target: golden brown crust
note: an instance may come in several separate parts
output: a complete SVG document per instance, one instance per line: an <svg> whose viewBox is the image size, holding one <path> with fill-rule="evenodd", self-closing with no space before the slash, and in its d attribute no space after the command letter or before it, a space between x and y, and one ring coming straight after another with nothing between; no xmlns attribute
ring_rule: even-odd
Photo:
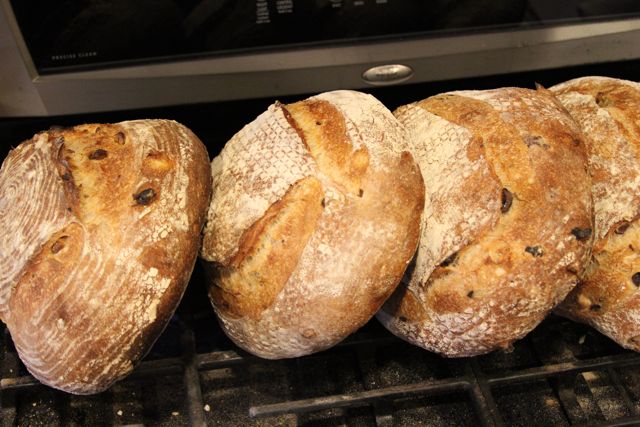
<svg viewBox="0 0 640 427"><path fill-rule="evenodd" d="M361 188L361 181L369 165L369 157L366 147L362 146L355 149L347 134L346 123L342 113L327 101L311 99L298 102L284 107L291 124L299 131L302 139L319 168L338 186L353 194L358 194Z"/></svg>
<svg viewBox="0 0 640 427"><path fill-rule="evenodd" d="M273 304L276 297L286 283L296 266L301 253L308 241L322 212L322 201L324 194L320 183L315 177L307 177L293 185L282 199L272 205L261 219L252 225L245 233L240 243L240 249L227 267L222 267L216 272L217 276L210 293L215 306L226 316L237 318L247 317L258 321L262 312Z"/></svg>
<svg viewBox="0 0 640 427"><path fill-rule="evenodd" d="M624 347L640 351L640 274L636 275L640 270L640 225L638 221L640 214L640 116L640 83L600 77L586 77L563 83L551 89L582 127L586 136L590 172L593 178L593 194L595 210L596 235L591 262L581 282L557 310L560 314L591 325L610 337Z"/></svg>
<svg viewBox="0 0 640 427"><path fill-rule="evenodd" d="M166 324L182 296L194 264L210 191L208 155L202 144L189 130L174 122L157 120L143 120L110 125L85 125L42 133L18 147L0 171L0 194L15 205L13 210L1 209L4 230L15 230L22 243L12 251L18 251L19 273L14 280L0 282L0 289L11 289L1 310L21 358L32 374L45 384L73 393L86 394L99 392L130 372L149 349ZM19 190L28 194L33 208L25 206ZM50 204L45 196L51 190L60 200ZM2 235L0 246L5 248L12 244Z"/></svg>
<svg viewBox="0 0 640 427"><path fill-rule="evenodd" d="M384 107L372 97L351 91L339 91L320 95L289 106L275 105L232 139L213 164L215 190L208 218L220 218L215 228L222 231L215 237L213 227L207 226L202 254L226 275L223 282L219 273L214 275L211 296L224 330L238 345L259 356L270 358L293 357L321 350L337 343L372 317L396 286L415 250L419 233L419 215L424 202L423 184L417 166L407 151L404 130ZM252 223L241 227L242 218L254 214L250 204L238 207L240 220L222 216L228 205L226 198L229 193L239 200L254 200L258 197L272 201ZM236 166L244 152L270 145L283 156L271 160L268 155L251 153L252 166L239 171ZM243 228L243 236L228 261L216 255L231 245L225 242L230 231ZM286 137L270 137L266 131L258 141L252 138L262 130L279 127L284 119L292 132L279 132ZM242 274L233 264L235 257L246 259L257 250L265 261L255 262L253 255ZM219 290L231 283L243 287L233 297L221 301ZM279 179L289 182L286 192L266 181L265 176L277 183ZM272 194L237 190L255 188L258 182L261 188L273 188ZM292 233L285 224L305 224L304 228ZM291 248L284 248L278 243L283 237ZM312 183L318 183L307 191L299 192ZM231 186L230 175L239 182ZM287 218L285 222L279 222L279 214ZM298 179L300 171L307 176Z"/></svg>
<svg viewBox="0 0 640 427"><path fill-rule="evenodd" d="M425 206L421 242L414 271L405 289L400 289L412 303L385 304L378 317L392 332L416 344L450 357L477 355L506 346L528 333L571 289L588 256L591 221L591 202L583 148L579 129L546 92L507 88L484 92L470 91L443 94L400 109L395 113L414 137L415 151L425 179L429 206Z"/></svg>

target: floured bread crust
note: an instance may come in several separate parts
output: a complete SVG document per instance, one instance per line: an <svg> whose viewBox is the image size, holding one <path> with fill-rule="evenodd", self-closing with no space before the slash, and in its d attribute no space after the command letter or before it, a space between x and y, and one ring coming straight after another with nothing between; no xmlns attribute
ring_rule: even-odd
<svg viewBox="0 0 640 427"><path fill-rule="evenodd" d="M640 83L601 77L585 77L566 82L551 88L553 92L583 129L586 138L589 166L592 175L596 238L591 261L582 281L557 310L558 313L593 326L626 348L640 351L640 225L638 221L640 214Z"/></svg>
<svg viewBox="0 0 640 427"><path fill-rule="evenodd" d="M101 391L129 373L149 349L166 325L181 298L195 262L211 188L208 156L202 143L185 127L175 122L160 120L139 120L112 124L93 124L39 133L10 152L0 171L0 277L0 313L10 332L21 359L32 374L46 385L77 394L89 394Z"/></svg>
<svg viewBox="0 0 640 427"><path fill-rule="evenodd" d="M450 357L471 356L506 347L529 332L573 288L588 257L593 228L589 178L586 171L586 158L580 129L547 91L506 88L488 91L468 91L447 93L399 108L394 114L407 127L425 183L426 193L421 239L414 269L378 314L378 318L390 331L409 342Z"/></svg>
<svg viewBox="0 0 640 427"><path fill-rule="evenodd" d="M419 218L424 202L424 189L419 170L408 150L404 129L387 109L371 96L351 91L337 91L319 95L291 105L275 104L232 138L212 164L213 193L201 256L208 261L212 277L210 296L224 331L242 348L265 358L296 357L331 347L369 320L396 287L416 249L419 233Z"/></svg>

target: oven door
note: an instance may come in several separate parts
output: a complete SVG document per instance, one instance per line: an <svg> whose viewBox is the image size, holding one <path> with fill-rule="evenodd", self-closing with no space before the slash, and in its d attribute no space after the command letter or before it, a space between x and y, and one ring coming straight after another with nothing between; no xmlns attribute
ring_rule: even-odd
<svg viewBox="0 0 640 427"><path fill-rule="evenodd" d="M37 0L22 1L1 0L0 39L4 58L0 65L2 101L0 116L55 115L312 93L339 88L363 88L380 85L439 81L640 58L640 3L632 1L573 0L567 3L547 0L489 1L316 0L305 6L291 0L226 2L212 0L175 2L167 0L154 8L146 2L68 2L51 4Z"/></svg>

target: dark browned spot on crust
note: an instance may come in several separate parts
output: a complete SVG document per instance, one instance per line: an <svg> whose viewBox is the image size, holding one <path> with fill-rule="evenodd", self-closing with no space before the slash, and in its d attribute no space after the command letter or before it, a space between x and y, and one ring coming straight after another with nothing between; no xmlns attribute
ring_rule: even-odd
<svg viewBox="0 0 640 427"><path fill-rule="evenodd" d="M629 344L637 348L639 345L640 347L640 335L635 335L637 336L632 337L628 340L628 344Z"/></svg>
<svg viewBox="0 0 640 427"><path fill-rule="evenodd" d="M225 312L231 311L230 310L231 306L229 302L228 301L221 298L215 300L215 304L216 308ZM216 287L214 288L219 289L222 288L216 283L212 283L212 287Z"/></svg>
<svg viewBox="0 0 640 427"><path fill-rule="evenodd" d="M576 227L571 230L571 234L575 236L578 241L583 241L587 240L591 236L592 232L591 228L582 228Z"/></svg>
<svg viewBox="0 0 640 427"><path fill-rule="evenodd" d="M325 198L322 198L321 202L321 206L324 208L326 207L326 203Z"/></svg>
<svg viewBox="0 0 640 427"><path fill-rule="evenodd" d="M540 136L536 135L528 135L524 137L524 143L530 148L533 146L537 146L546 149L550 148L548 144L544 143L544 139Z"/></svg>
<svg viewBox="0 0 640 427"><path fill-rule="evenodd" d="M474 291L472 290L468 292L467 295L468 298L473 298L474 294Z"/></svg>
<svg viewBox="0 0 640 427"><path fill-rule="evenodd" d="M541 257L543 256L543 252L541 248L538 246L527 246L524 251L530 254L534 257Z"/></svg>
<svg viewBox="0 0 640 427"><path fill-rule="evenodd" d="M481 112L473 110L469 110L462 114L460 117L463 121L468 122L472 122L478 118L481 114ZM449 96L448 94L447 97Z"/></svg>
<svg viewBox="0 0 640 427"><path fill-rule="evenodd" d="M430 287L435 281L448 275L452 273L452 271L449 267L438 265L433 271L429 277L426 281L422 283L421 287Z"/></svg>
<svg viewBox="0 0 640 427"><path fill-rule="evenodd" d="M108 152L106 150L102 149L97 149L90 153L88 157L91 160L101 160L107 157L108 156Z"/></svg>
<svg viewBox="0 0 640 427"><path fill-rule="evenodd" d="M316 121L316 123L315 121L316 125L321 126L323 123L320 121Z"/></svg>
<svg viewBox="0 0 640 427"><path fill-rule="evenodd" d="M156 197L156 192L151 188L147 188L133 195L133 197L137 204L146 206L150 204Z"/></svg>
<svg viewBox="0 0 640 427"><path fill-rule="evenodd" d="M60 176L63 181L63 188L68 201L73 207L77 206L79 199L79 190L75 182L68 159L71 150L67 149L65 144L65 140L63 136L56 136L53 142L57 149L54 159L55 166L59 176Z"/></svg>
<svg viewBox="0 0 640 427"><path fill-rule="evenodd" d="M446 267L452 264L456 261L458 253L456 252L452 253L454 254L449 255L446 259L441 262L440 266L442 267Z"/></svg>
<svg viewBox="0 0 640 427"><path fill-rule="evenodd" d="M577 274L578 272L578 271L575 266L571 265L570 265L566 267L566 271L572 274Z"/></svg>
<svg viewBox="0 0 640 427"><path fill-rule="evenodd" d="M363 197L364 191L363 189L359 189L358 193L358 197Z"/></svg>
<svg viewBox="0 0 640 427"><path fill-rule="evenodd" d="M630 224L628 221L624 221L616 227L614 233L620 235L624 234L627 230L629 228Z"/></svg>
<svg viewBox="0 0 640 427"><path fill-rule="evenodd" d="M599 304L593 304L590 306L590 310L593 311L597 312L601 310L602 306Z"/></svg>
<svg viewBox="0 0 640 427"><path fill-rule="evenodd" d="M65 245L65 241L67 240L69 236L63 235L55 241L51 247L51 251L53 254L57 254L59 252L63 249Z"/></svg>
<svg viewBox="0 0 640 427"><path fill-rule="evenodd" d="M581 140L576 138L575 137L572 141L572 144L575 146L579 146L581 144Z"/></svg>
<svg viewBox="0 0 640 427"><path fill-rule="evenodd" d="M504 213L508 212L512 204L513 200L513 195L507 188L503 188L502 190L501 205L501 212Z"/></svg>
<svg viewBox="0 0 640 427"><path fill-rule="evenodd" d="M631 279L632 279L633 284L637 287L640 287L640 272L637 272L633 274Z"/></svg>
<svg viewBox="0 0 640 427"><path fill-rule="evenodd" d="M596 94L595 99L596 103L599 107L604 108L608 107L612 105L612 103L607 94L603 92L600 92Z"/></svg>
<svg viewBox="0 0 640 427"><path fill-rule="evenodd" d="M126 141L126 140L125 136L123 132L118 132L116 135L116 140L120 145L124 145Z"/></svg>
<svg viewBox="0 0 640 427"><path fill-rule="evenodd" d="M100 133L102 129L100 126L97 126L94 131L95 134Z"/></svg>

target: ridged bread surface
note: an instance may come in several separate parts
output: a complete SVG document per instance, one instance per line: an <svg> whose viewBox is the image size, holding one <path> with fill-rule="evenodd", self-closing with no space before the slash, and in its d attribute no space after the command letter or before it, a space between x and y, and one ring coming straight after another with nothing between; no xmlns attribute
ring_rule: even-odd
<svg viewBox="0 0 640 427"><path fill-rule="evenodd" d="M34 376L47 385L77 394L88 394L102 391L127 374L147 352L170 318L184 291L196 258L210 192L209 162L205 148L193 133L178 123L160 120L139 120L115 124L85 125L39 133L9 153L0 172L0 312L24 364Z"/></svg>
<svg viewBox="0 0 640 427"><path fill-rule="evenodd" d="M238 345L259 356L269 358L295 357L324 349L337 343L370 319L397 285L416 248L424 193L419 171L408 150L404 129L387 109L371 96L351 91L337 91L319 95L291 105L275 104L231 139L212 164L213 193L201 256L210 262L212 277L210 296L224 330Z"/></svg>
<svg viewBox="0 0 640 427"><path fill-rule="evenodd" d="M594 202L596 239L594 243L593 256L582 281L556 311L561 314L578 321L589 324L627 348L640 352L640 225L638 219L640 215L640 83L603 77L585 77L563 83L550 88L582 128L586 138L589 166L593 181L592 193Z"/></svg>
<svg viewBox="0 0 640 427"><path fill-rule="evenodd" d="M579 272L588 258L592 225L592 209L584 148L579 128L550 94L543 90L505 88L488 91L466 91L447 93L399 108L394 114L407 128L425 182L426 194L421 226L421 237L414 268L376 316L388 329L405 340L449 357L472 356L507 347L533 329L574 286Z"/></svg>

